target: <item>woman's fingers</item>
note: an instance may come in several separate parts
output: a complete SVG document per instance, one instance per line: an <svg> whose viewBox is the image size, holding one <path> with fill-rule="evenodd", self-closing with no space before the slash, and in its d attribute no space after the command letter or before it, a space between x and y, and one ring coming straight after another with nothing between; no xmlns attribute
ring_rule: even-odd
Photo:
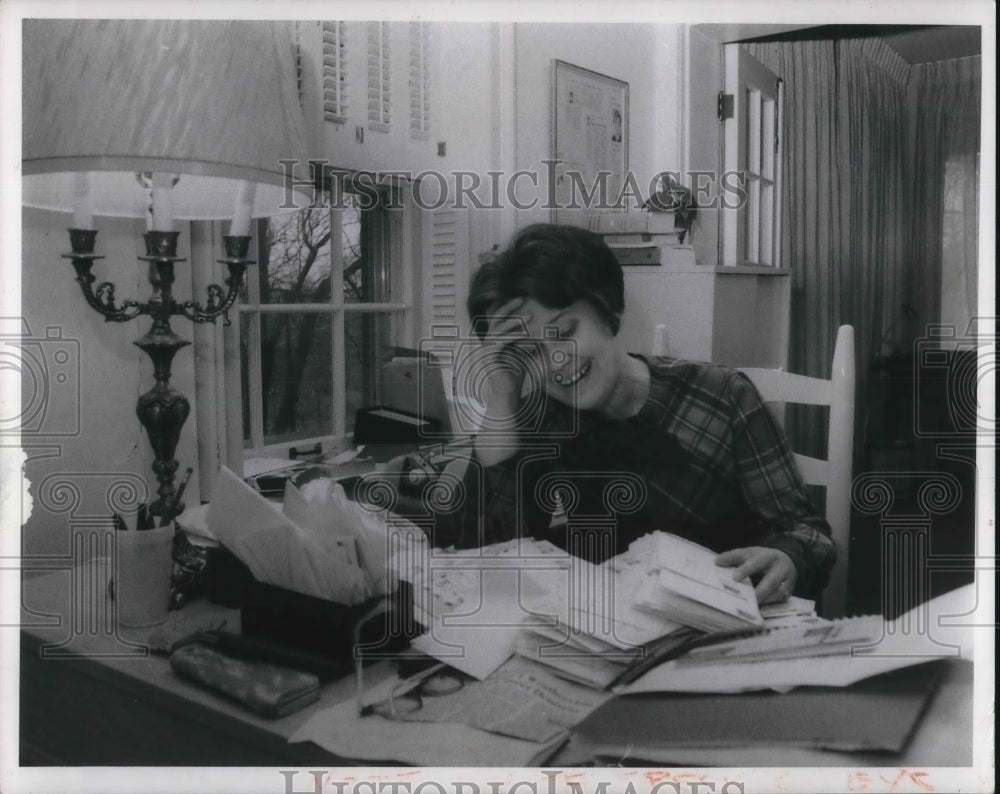
<svg viewBox="0 0 1000 794"><path fill-rule="evenodd" d="M790 590L784 590L785 572L780 564L775 564L768 568L765 574L755 587L755 594L760 604L784 600L790 595Z"/></svg>
<svg viewBox="0 0 1000 794"><path fill-rule="evenodd" d="M734 567L739 565L748 557L748 549L740 548L736 548L721 553L717 556L715 561L716 565L723 567Z"/></svg>
<svg viewBox="0 0 1000 794"><path fill-rule="evenodd" d="M515 316L502 319L492 324L489 330L487 338L494 337L523 337L527 338L527 323L531 318L526 319L521 316Z"/></svg>
<svg viewBox="0 0 1000 794"><path fill-rule="evenodd" d="M778 549L759 547L749 547L730 550L719 555L716 559L716 564L725 567L734 567L733 578L737 581L743 581L749 578L755 581L755 594L759 603L784 600L793 592L797 575L794 565L788 555Z"/></svg>
<svg viewBox="0 0 1000 794"><path fill-rule="evenodd" d="M522 334L526 334L528 324L531 319L530 313L518 311L525 305L525 298L514 298L490 311L491 320L488 336L506 336Z"/></svg>
<svg viewBox="0 0 1000 794"><path fill-rule="evenodd" d="M716 560L716 564L726 567L735 567L733 578L737 581L743 581L766 569L770 563L766 555L759 553L762 551L755 548L747 548L743 549L734 549L720 555Z"/></svg>

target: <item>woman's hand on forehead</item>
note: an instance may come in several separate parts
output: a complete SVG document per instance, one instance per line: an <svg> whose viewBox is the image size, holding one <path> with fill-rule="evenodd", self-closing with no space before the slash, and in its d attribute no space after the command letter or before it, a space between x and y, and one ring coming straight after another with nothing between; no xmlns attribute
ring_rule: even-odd
<svg viewBox="0 0 1000 794"><path fill-rule="evenodd" d="M491 310L489 328L485 341L490 341L490 337L505 337L520 336L531 337L530 326L532 318L531 312L519 311L524 308L527 301L525 297L516 297Z"/></svg>

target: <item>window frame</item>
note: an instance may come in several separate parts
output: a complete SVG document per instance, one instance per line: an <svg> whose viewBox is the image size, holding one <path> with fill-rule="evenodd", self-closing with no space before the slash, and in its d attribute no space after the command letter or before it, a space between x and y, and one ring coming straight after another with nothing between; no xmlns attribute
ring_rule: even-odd
<svg viewBox="0 0 1000 794"><path fill-rule="evenodd" d="M784 85L782 80L737 43L723 44L723 69L724 93L733 98L733 116L723 119L722 158L723 173L739 173L743 175L744 204L735 208L722 207L720 214L720 266L781 268L782 135L784 114Z"/></svg>
<svg viewBox="0 0 1000 794"><path fill-rule="evenodd" d="M395 326L394 335L401 346L412 346L419 307L414 299L414 285L417 281L420 224L416 219L410 186L404 182L377 188L382 194L380 221L376 227L376 245L389 259L388 277L398 286L398 300L366 303L350 303L343 299L343 267L331 267L331 297L328 303L260 303L252 265L245 279L246 295L230 309L231 323L221 330L221 351L214 359L221 365L223 394L240 394L239 399L221 399L216 432L218 461L241 474L244 460L262 457L287 459L293 447L309 448L320 442L324 451L347 446L345 320L350 313L388 314ZM318 312L331 316L333 426L330 433L274 443L264 443L260 386L260 317L264 314L299 313ZM258 387L251 391L251 445L244 448L242 400L246 385L240 357L240 330L243 316L256 317L251 326L257 348L250 358L250 376L257 379ZM329 183L325 188L325 204L338 230L344 211L333 205ZM331 234L330 261L342 262L341 234ZM254 226L253 252L257 253L263 221ZM357 174L351 174L343 182L348 188ZM366 185L365 192L371 194L372 186ZM213 234L221 234L218 223Z"/></svg>

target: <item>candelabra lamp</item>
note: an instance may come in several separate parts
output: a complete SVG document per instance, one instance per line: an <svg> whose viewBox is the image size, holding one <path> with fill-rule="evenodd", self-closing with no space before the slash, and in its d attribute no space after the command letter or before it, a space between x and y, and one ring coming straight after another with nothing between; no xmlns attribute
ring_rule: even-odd
<svg viewBox="0 0 1000 794"><path fill-rule="evenodd" d="M307 206L311 197L295 177L293 164L306 157L291 30L285 23L182 20L72 20L36 19L23 22L23 205L73 212L68 257L87 303L110 323L124 323L147 315L152 320L149 330L134 343L152 359L155 384L137 400L136 412L153 446L158 497L149 507L153 515L171 517L181 511L174 484L178 463L174 455L191 404L169 381L176 352L191 343L172 331L171 318L180 315L195 323L214 322L234 305L248 264L251 219ZM146 218L144 239L151 291L146 300L118 300L114 283L98 281L92 270L97 260L95 216ZM175 298L175 265L186 261L178 256L177 220L231 220L221 262L229 271L223 285L209 284L204 302Z"/></svg>
<svg viewBox="0 0 1000 794"><path fill-rule="evenodd" d="M149 507L154 516L178 515L185 506L175 498L174 483L178 462L174 456L181 430L190 413L190 404L187 398L170 384L172 361L177 351L191 343L172 331L169 318L179 314L196 323L214 322L221 315L228 321L228 310L236 300L246 267L255 262L247 257L251 237L247 235L228 235L223 238L227 256L217 261L227 266L230 276L225 280L226 292L217 284L208 285L208 298L205 306L193 300L178 302L173 296L174 264L185 260L176 256L179 232L148 231L144 236L147 255L139 258L150 263L149 277L154 296L145 301L125 300L120 305L116 302L114 285L104 281L94 289L95 277L91 271L94 260L104 258L94 253L96 230L69 229L72 252L63 256L72 260L82 292L89 305L111 322L127 322L143 315L151 316L152 325L148 332L133 343L149 356L153 364L155 385L138 399L135 412L147 432L155 457L153 469L158 481L158 497Z"/></svg>

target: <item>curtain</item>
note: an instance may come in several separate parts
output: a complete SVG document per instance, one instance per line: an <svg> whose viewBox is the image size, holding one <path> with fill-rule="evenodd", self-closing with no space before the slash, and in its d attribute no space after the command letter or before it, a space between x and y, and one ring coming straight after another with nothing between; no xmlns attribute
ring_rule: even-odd
<svg viewBox="0 0 1000 794"><path fill-rule="evenodd" d="M907 290L912 296L921 322L913 334L925 335L927 325L956 319L956 315L941 317L942 269L965 282L956 286L964 295L964 316L975 316L978 248L978 154L980 150L981 56L913 66L910 93L914 122L913 164L916 177L913 267L908 274ZM908 346L913 340L912 336L899 341ZM966 329L957 328L959 335Z"/></svg>
<svg viewBox="0 0 1000 794"><path fill-rule="evenodd" d="M893 324L906 292L912 212L907 80L910 66L878 39L849 39L770 42L746 44L751 54L778 74L785 82L785 116L783 166L785 183L782 210L783 261L793 271L789 361L791 371L828 378L837 327L846 323L855 326L857 373L855 451L855 472L860 471L870 360L878 353L885 330ZM825 454L826 424L814 410L789 411L786 424L794 446L807 454Z"/></svg>

